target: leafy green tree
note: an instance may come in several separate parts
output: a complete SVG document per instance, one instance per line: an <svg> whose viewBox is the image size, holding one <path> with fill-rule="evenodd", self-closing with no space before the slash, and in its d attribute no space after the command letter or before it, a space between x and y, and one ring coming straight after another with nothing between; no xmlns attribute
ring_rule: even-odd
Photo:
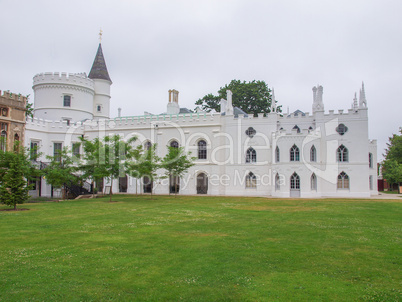
<svg viewBox="0 0 402 302"><path fill-rule="evenodd" d="M226 99L226 90L231 90L233 94L232 99L233 106L239 108L245 112L257 116L258 113L269 113L271 110L271 104L272 100L271 91L268 86L264 81L254 81L249 82L237 80L232 80L230 83L220 88L217 95L209 94L198 100L195 104L201 106L202 110L209 112L213 110L220 112L220 99ZM281 112L281 106L277 106L277 112Z"/></svg>
<svg viewBox="0 0 402 302"><path fill-rule="evenodd" d="M143 147L142 145L138 145L132 152L132 157L130 161L126 161L125 163L126 169L127 174L134 178L139 179L146 175L142 175L143 171L141 165L144 159L144 152ZM136 181L136 195L138 195L138 184Z"/></svg>
<svg viewBox="0 0 402 302"><path fill-rule="evenodd" d="M46 177L46 182L51 185L55 188L62 188L63 196L61 197L65 200L66 196L67 187L72 184L76 185L80 182L80 178L75 173L77 172L77 168L74 164L72 157L70 154L71 152L65 147L58 153L53 156L47 156L45 157L51 161L44 170Z"/></svg>
<svg viewBox="0 0 402 302"><path fill-rule="evenodd" d="M27 95L26 109L25 113L26 117L31 117L32 119L33 115L34 107L33 108L33 103L30 103L29 100L29 95Z"/></svg>
<svg viewBox="0 0 402 302"><path fill-rule="evenodd" d="M93 193L95 193L95 186L97 182L104 178L108 177L108 172L106 169L106 155L105 146L102 141L98 137L92 140L88 140L84 138L80 138L83 148L83 153L79 160L78 167L82 174L81 176L83 180L84 179L91 181L93 189Z"/></svg>
<svg viewBox="0 0 402 302"><path fill-rule="evenodd" d="M382 170L383 176L391 186L391 189L393 184L397 184L402 183L402 128L400 128L400 135L396 134L389 138L389 143L387 143L387 147L384 161L382 166Z"/></svg>
<svg viewBox="0 0 402 302"><path fill-rule="evenodd" d="M85 139L81 140L83 145L84 155L83 153L82 161L79 165L79 169L83 174L83 178L92 180L92 181L105 178L109 179L110 183L113 184L113 180L119 177L124 177L126 174L126 168L125 161L131 159L133 155L133 148L131 143L135 141L137 137L133 137L126 141L125 141L118 135L116 135L103 137L103 141L96 137L92 142ZM109 192L111 203L112 195L112 185Z"/></svg>
<svg viewBox="0 0 402 302"><path fill-rule="evenodd" d="M167 146L168 148L168 152L162 160L160 166L166 170L166 175L169 179L174 178L180 178L184 176L184 175L194 164L195 157L190 157L190 153L186 154L183 147L176 148L176 147ZM175 181L175 186L174 190L176 196L177 193L177 181Z"/></svg>
<svg viewBox="0 0 402 302"><path fill-rule="evenodd" d="M161 159L156 155L156 149L157 145L156 144L149 146L149 149L144 151L144 156L142 157L143 159L140 165L139 166L139 175L145 176L153 183L158 177L157 170L161 167L160 162ZM153 195L153 187L151 190L151 199Z"/></svg>
<svg viewBox="0 0 402 302"><path fill-rule="evenodd" d="M15 211L17 208L17 204L23 204L29 197L29 191L31 187L26 180L33 179L41 174L31 162L25 148L20 148L15 146L14 150L19 150L18 152L4 151L0 151L0 203L2 203L10 206L14 206ZM19 145L18 141L16 145Z"/></svg>

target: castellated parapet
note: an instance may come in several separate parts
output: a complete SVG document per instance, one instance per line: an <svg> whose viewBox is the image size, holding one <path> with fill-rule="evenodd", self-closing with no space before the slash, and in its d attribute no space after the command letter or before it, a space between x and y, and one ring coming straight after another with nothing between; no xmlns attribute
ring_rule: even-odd
<svg viewBox="0 0 402 302"><path fill-rule="evenodd" d="M94 81L87 77L86 73L72 73L44 72L46 73L41 73L34 76L33 81L34 90L37 85L46 84L55 84L80 86L88 89L93 92L94 88Z"/></svg>

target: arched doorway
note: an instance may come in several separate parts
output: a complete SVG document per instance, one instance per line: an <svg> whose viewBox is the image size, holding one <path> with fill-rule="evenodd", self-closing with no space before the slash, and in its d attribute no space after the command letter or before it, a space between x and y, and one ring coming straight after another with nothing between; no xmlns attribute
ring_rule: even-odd
<svg viewBox="0 0 402 302"><path fill-rule="evenodd" d="M169 193L171 193L175 194L179 193L180 187L180 178L177 176L170 175L169 180Z"/></svg>
<svg viewBox="0 0 402 302"><path fill-rule="evenodd" d="M152 193L153 186L153 182L148 176L144 176L143 179L143 192L146 193Z"/></svg>
<svg viewBox="0 0 402 302"><path fill-rule="evenodd" d="M197 194L207 194L208 188L208 178L206 174L205 173L201 173L197 175L197 185L196 183L197 189Z"/></svg>
<svg viewBox="0 0 402 302"><path fill-rule="evenodd" d="M119 177L119 192L121 192L122 194L122 192L126 193L127 191L127 186L128 182L127 179L127 175L123 176L125 177Z"/></svg>
<svg viewBox="0 0 402 302"><path fill-rule="evenodd" d="M300 197L300 179L299 175L295 172L291 175L290 180L290 197Z"/></svg>

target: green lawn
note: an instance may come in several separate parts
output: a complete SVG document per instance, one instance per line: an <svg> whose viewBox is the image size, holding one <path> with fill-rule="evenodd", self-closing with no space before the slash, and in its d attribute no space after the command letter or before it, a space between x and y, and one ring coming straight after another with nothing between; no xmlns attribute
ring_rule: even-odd
<svg viewBox="0 0 402 302"><path fill-rule="evenodd" d="M0 301L180 301L401 301L401 250L402 202L387 200L294 200L261 198L157 196L152 201L149 196L133 196L115 195L112 199L119 202L108 203L108 198L100 199L26 204L18 206L30 210L13 212L0 211Z"/></svg>

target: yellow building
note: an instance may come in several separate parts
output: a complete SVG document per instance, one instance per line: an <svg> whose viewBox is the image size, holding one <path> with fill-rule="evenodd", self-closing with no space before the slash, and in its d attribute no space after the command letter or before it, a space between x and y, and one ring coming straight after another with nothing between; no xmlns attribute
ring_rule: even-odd
<svg viewBox="0 0 402 302"><path fill-rule="evenodd" d="M20 94L16 94L5 91L2 95L0 90L0 150L6 151L12 150L13 146L16 141L20 141L22 146L24 142L25 126L26 118L25 113L26 111L27 97L23 96Z"/></svg>

